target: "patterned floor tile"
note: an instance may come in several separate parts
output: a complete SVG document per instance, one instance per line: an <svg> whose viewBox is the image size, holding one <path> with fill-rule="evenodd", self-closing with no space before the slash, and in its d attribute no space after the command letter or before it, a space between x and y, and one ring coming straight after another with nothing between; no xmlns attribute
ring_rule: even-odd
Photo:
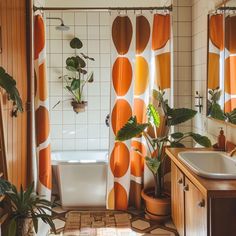
<svg viewBox="0 0 236 236"><path fill-rule="evenodd" d="M156 235L167 236L174 236L176 235L172 232L166 230L164 229L158 228L153 230L149 233L152 235Z"/></svg>
<svg viewBox="0 0 236 236"><path fill-rule="evenodd" d="M132 227L135 228L139 230L144 230L150 227L151 226L149 222L139 219L140 220L136 220L132 222Z"/></svg>
<svg viewBox="0 0 236 236"><path fill-rule="evenodd" d="M107 211L71 211L64 213L66 222L64 229L64 234L58 234L56 235L75 236L151 236L155 235L168 236L176 236L177 232L173 229L173 225L169 221L167 225L170 227L162 227L153 221L150 221L144 218L144 214L132 214L132 212L112 211ZM58 214L58 218L62 218L62 214ZM63 223L59 221L56 223ZM53 234L49 235L53 236Z"/></svg>

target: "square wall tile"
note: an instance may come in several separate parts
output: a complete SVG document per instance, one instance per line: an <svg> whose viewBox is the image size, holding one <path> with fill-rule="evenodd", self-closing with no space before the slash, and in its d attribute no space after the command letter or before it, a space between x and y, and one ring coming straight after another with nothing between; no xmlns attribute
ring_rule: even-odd
<svg viewBox="0 0 236 236"><path fill-rule="evenodd" d="M99 150L100 146L100 139L88 139L88 149L91 150Z"/></svg>
<svg viewBox="0 0 236 236"><path fill-rule="evenodd" d="M63 139L63 143L62 144L63 150L75 150L76 145L75 144L76 139Z"/></svg>
<svg viewBox="0 0 236 236"><path fill-rule="evenodd" d="M76 12L75 15L75 25L86 25L87 23L87 16L86 12Z"/></svg>
<svg viewBox="0 0 236 236"><path fill-rule="evenodd" d="M99 25L99 12L89 12L87 15L87 21L88 19L87 24L90 25Z"/></svg>
<svg viewBox="0 0 236 236"><path fill-rule="evenodd" d="M99 34L100 34L99 30L99 26L88 26L88 39L99 39Z"/></svg>
<svg viewBox="0 0 236 236"><path fill-rule="evenodd" d="M64 123L62 127L63 139L75 139L76 135L76 133L75 126L73 125L64 125Z"/></svg>
<svg viewBox="0 0 236 236"><path fill-rule="evenodd" d="M69 25L74 26L75 24L75 13L71 12L64 12L63 15L63 20L65 25Z"/></svg>
<svg viewBox="0 0 236 236"><path fill-rule="evenodd" d="M63 111L63 124L75 124L75 116L77 114L73 111Z"/></svg>

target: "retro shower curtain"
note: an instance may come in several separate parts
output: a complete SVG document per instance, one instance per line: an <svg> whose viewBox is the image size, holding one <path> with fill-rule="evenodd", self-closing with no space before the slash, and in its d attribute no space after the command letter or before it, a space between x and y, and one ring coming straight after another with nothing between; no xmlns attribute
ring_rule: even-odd
<svg viewBox="0 0 236 236"><path fill-rule="evenodd" d="M51 155L49 133L50 133L49 120L49 112L48 105L49 107L48 96L48 86L46 74L46 59L45 36L45 28L44 21L41 15L36 15L34 19L34 57L35 79L35 129L37 156L37 171L36 169L38 180L38 192L46 198L49 199L51 198Z"/></svg>
<svg viewBox="0 0 236 236"><path fill-rule="evenodd" d="M214 14L209 16L209 28L208 57L208 89L214 90L218 88L222 91L224 91L224 28L223 26L224 22L224 18L223 14ZM224 109L224 96L221 96L219 103L222 109L223 111Z"/></svg>
<svg viewBox="0 0 236 236"><path fill-rule="evenodd" d="M115 137L118 131L128 120L132 115L136 115L138 123L147 121L146 108L150 100L152 93L152 89L160 89L166 91L166 98L170 99L171 91L171 46L170 37L171 33L170 20L170 15L166 13L161 14L146 12L139 12L142 14L137 14L133 12L124 14L118 14L114 12L111 14L112 22L112 53L111 57L112 69L111 103L110 136L109 159L107 187L107 209L125 210L130 204L140 209L141 203L141 192L144 182L144 162L143 157L135 152L132 148L138 148L145 156L147 152L146 143L141 137L132 139L132 141L120 142L115 141Z"/></svg>
<svg viewBox="0 0 236 236"><path fill-rule="evenodd" d="M236 18L235 14L230 14L225 17L225 112L229 112L233 111L236 107L236 39Z"/></svg>

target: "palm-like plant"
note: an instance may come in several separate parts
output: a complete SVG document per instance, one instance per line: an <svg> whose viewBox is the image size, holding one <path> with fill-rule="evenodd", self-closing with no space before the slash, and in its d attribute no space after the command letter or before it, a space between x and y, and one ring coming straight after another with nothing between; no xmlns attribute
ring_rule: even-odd
<svg viewBox="0 0 236 236"><path fill-rule="evenodd" d="M169 145L172 147L184 147L183 140L190 137L196 142L205 147L210 147L211 143L209 139L205 136L196 133L190 132L183 133L179 132L170 133L170 129L171 127L187 121L191 119L195 116L197 112L191 109L184 108L174 109L170 108L167 100L164 100L164 92L154 90L153 93L154 98L158 101L159 106L163 109L165 119L164 119L167 130L167 134L159 138L156 133L156 129L158 129L161 121L160 116L153 104L148 105L147 111L148 123L138 124L135 116L131 117L128 121L117 133L116 140L121 141L128 140L137 136L142 135L146 140L149 151L149 155L144 157L147 166L152 173L154 178L155 188L155 198L159 198L163 197L164 184L163 181L164 170L165 150L165 146ZM154 138L149 135L149 128L153 128L155 132ZM135 149L135 151L142 155L139 149Z"/></svg>
<svg viewBox="0 0 236 236"><path fill-rule="evenodd" d="M29 235L26 233L31 233L32 229L26 229L28 226L25 225L27 219L32 220L34 229L37 234L38 230L38 220L40 219L51 227L52 231L56 232L55 226L52 220L52 216L50 215L51 211L51 202L44 199L40 198L40 196L35 193L33 189L35 183L32 183L26 191L24 191L22 185L19 192L13 184L9 190L9 185L4 193L6 197L7 201L10 219L9 220L7 236L21 236Z"/></svg>

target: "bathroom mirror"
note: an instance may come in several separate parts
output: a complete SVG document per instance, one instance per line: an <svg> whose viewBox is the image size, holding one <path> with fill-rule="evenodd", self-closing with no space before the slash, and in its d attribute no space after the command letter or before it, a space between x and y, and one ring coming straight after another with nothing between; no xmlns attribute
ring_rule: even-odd
<svg viewBox="0 0 236 236"><path fill-rule="evenodd" d="M208 116L219 120L226 121L236 124L236 0L231 0L226 4L208 15L208 60L207 101L207 114Z"/></svg>

